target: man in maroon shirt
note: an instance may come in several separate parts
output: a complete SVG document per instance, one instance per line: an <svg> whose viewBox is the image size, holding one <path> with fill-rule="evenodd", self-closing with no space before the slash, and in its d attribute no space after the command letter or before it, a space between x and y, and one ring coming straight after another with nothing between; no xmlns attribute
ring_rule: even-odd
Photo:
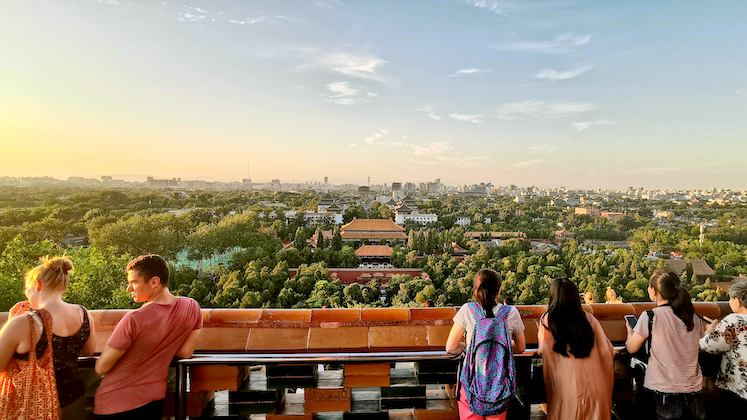
<svg viewBox="0 0 747 420"><path fill-rule="evenodd" d="M167 385L168 367L174 356L186 358L191 357L202 327L202 315L198 304L191 298L173 296L168 289L169 270L165 260L158 255L148 254L136 258L127 265L128 290L136 302L146 302L141 308L127 313L119 322L95 365L96 372L105 375L96 394L94 413L97 419L135 419L139 420L160 419Z"/></svg>

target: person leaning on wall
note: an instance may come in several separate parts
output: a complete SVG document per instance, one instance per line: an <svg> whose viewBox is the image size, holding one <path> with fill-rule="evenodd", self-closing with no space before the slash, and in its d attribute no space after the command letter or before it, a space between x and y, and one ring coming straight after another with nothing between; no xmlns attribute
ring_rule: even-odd
<svg viewBox="0 0 747 420"><path fill-rule="evenodd" d="M612 408L612 396L614 381L614 350L601 325L595 317L582 309L577 287L572 281L566 278L555 278L551 285L548 311L540 317L538 332L539 353L543 360L543 372L547 397L547 420L575 419L606 420L611 418Z"/></svg>
<svg viewBox="0 0 747 420"><path fill-rule="evenodd" d="M42 319L45 312L51 316L52 324L52 344L54 371L62 420L85 418L86 405L84 381L78 370L78 355L91 355L95 350L95 339L94 322L90 314L82 306L69 304L63 301L62 297L70 282L69 272L73 269L73 264L68 257L43 257L40 264L26 273L24 292L28 300L16 303L10 310L8 321L0 333L0 371L10 374L18 361L28 361L31 351L35 351L37 359L41 359L49 345ZM36 325L32 342L30 326L27 317L22 314L31 315Z"/></svg>
<svg viewBox="0 0 747 420"><path fill-rule="evenodd" d="M148 254L133 259L127 266L127 290L136 302L146 302L141 308L129 312L120 320L108 341L95 366L96 371L104 376L96 394L94 412L96 419L115 419L156 420L161 419L167 384L168 368L174 356L185 358L191 357L202 327L202 316L199 305L193 299L171 295L168 286L170 273L166 261L158 255Z"/></svg>
<svg viewBox="0 0 747 420"><path fill-rule="evenodd" d="M708 408L709 412L713 409L715 414L714 418L728 418L731 413L747 413L747 282L733 284L729 292L730 297L729 305L733 313L727 315L720 321L715 321L705 326L706 335L700 341L700 349L708 353L723 354L716 380L716 386L722 390L722 397L718 402Z"/></svg>
<svg viewBox="0 0 747 420"><path fill-rule="evenodd" d="M701 394L703 377L698 363L699 341L704 333L702 323L696 315L687 288L681 284L679 277L674 273L659 269L654 271L649 281L648 293L651 300L656 304L651 331L648 326L649 315L644 311L633 330L626 321L627 334L626 347L631 354L637 352L643 345L648 336L652 335L650 355L643 385L644 389L648 392L654 419L687 419L702 420L705 416L704 400Z"/></svg>

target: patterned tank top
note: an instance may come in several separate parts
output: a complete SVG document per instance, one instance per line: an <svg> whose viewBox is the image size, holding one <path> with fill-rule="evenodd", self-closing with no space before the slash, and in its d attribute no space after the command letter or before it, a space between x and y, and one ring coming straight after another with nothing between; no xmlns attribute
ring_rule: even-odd
<svg viewBox="0 0 747 420"><path fill-rule="evenodd" d="M85 394L84 382L78 370L77 359L90 334L90 328L88 315L85 309L81 306L83 318L81 327L74 335L63 337L52 334L54 367L60 406L62 408L72 403ZM41 337L36 346L37 358L41 358L47 348L48 344L44 328L42 330ZM15 353L14 358L21 360L28 360L28 353L21 354Z"/></svg>

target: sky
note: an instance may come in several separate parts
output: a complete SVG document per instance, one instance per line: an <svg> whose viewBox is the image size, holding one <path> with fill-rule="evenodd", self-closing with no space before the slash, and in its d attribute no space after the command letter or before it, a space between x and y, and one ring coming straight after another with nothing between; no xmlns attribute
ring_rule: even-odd
<svg viewBox="0 0 747 420"><path fill-rule="evenodd" d="M4 0L0 5L0 176L48 176L59 177L172 178L235 181L250 176L253 181L312 182L328 177L330 183L376 184L432 181L439 177L444 185L485 184L577 188L747 188L747 46L747 1L656 1L320 0L313 1L185 0L181 1L65 0Z"/></svg>

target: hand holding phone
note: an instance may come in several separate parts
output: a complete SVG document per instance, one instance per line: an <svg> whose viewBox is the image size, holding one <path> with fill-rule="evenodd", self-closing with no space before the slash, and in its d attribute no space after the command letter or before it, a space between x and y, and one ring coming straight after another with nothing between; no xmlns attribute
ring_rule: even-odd
<svg viewBox="0 0 747 420"><path fill-rule="evenodd" d="M630 325L631 330L633 328L634 328L637 323L637 318L633 315L625 315L624 318L628 325Z"/></svg>
<svg viewBox="0 0 747 420"><path fill-rule="evenodd" d="M22 302L17 302L9 311L9 318L7 319L10 319L15 316L22 314L31 310L31 306L29 301L20 301Z"/></svg>
<svg viewBox="0 0 747 420"><path fill-rule="evenodd" d="M705 316L702 316L703 321L704 320L708 322L704 326L704 333L708 334L710 332L715 329L718 323L718 321Z"/></svg>

